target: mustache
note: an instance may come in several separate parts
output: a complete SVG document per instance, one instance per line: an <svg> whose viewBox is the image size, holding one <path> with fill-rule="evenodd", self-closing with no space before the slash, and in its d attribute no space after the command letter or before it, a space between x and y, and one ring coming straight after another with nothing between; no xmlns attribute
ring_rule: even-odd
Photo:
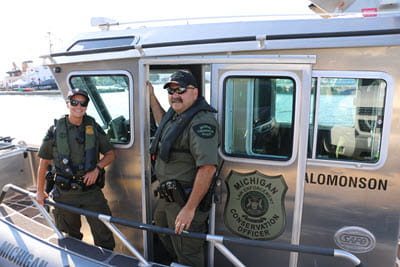
<svg viewBox="0 0 400 267"><path fill-rule="evenodd" d="M182 103L183 102L181 98L172 98L171 101L173 103Z"/></svg>

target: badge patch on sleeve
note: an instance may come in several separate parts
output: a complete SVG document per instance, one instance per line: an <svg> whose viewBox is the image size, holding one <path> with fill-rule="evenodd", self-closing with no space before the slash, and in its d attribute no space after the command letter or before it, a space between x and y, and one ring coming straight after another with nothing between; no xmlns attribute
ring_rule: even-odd
<svg viewBox="0 0 400 267"><path fill-rule="evenodd" d="M201 124L198 124L194 126L193 127L194 132L199 136L203 138L211 138L215 136L216 131L216 127L213 125L205 123Z"/></svg>

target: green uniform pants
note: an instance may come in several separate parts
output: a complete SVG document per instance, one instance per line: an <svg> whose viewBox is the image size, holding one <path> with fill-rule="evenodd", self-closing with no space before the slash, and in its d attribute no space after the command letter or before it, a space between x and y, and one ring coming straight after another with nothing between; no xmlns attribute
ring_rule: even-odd
<svg viewBox="0 0 400 267"><path fill-rule="evenodd" d="M55 201L83 209L107 215L112 215L106 200L102 192L98 187L85 192L77 190L63 191L59 189L60 197L54 199ZM81 225L81 220L80 215L61 209L55 208L53 212L57 228L71 236L81 240L83 236L80 231ZM95 245L111 250L115 248L115 243L112 232L99 220L94 218L86 217L92 233Z"/></svg>
<svg viewBox="0 0 400 267"><path fill-rule="evenodd" d="M206 242L202 240L196 239L183 238L176 236L171 236L164 234L159 234L160 239L172 258L177 260L178 263L185 265L199 267L205 266L205 256ZM181 208L176 202L168 202L163 199L158 199L156 208L154 214L154 219L157 226L165 227L173 229L175 228L175 220ZM189 229L189 232L207 233L207 223L209 212L202 212L197 209L193 220Z"/></svg>

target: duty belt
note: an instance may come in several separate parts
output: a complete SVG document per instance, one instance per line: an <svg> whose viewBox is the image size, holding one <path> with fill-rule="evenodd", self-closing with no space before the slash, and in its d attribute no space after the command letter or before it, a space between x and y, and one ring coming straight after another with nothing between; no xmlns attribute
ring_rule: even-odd
<svg viewBox="0 0 400 267"><path fill-rule="evenodd" d="M76 191L80 190L81 191L86 191L92 189L92 188L97 185L95 184L88 186L87 187L83 181L83 176L73 176L70 178L59 175L56 175L54 181L56 186L57 185L61 190L65 191L69 191L72 190Z"/></svg>
<svg viewBox="0 0 400 267"><path fill-rule="evenodd" d="M182 185L178 181L174 180L169 180L159 184L157 188L154 192L155 196L159 196L160 199L164 199L168 202L175 202L179 204L182 208L186 203L188 198L188 194L191 192L191 188L184 189Z"/></svg>
<svg viewBox="0 0 400 267"><path fill-rule="evenodd" d="M192 190L192 187L187 187L185 188L182 184L175 180L169 180L159 184L157 188L154 192L155 197L160 197L158 198L163 199L168 202L175 202L182 207L186 204ZM213 200L213 191L210 186L208 191L201 201L198 206L199 210L205 212L209 211L211 204Z"/></svg>

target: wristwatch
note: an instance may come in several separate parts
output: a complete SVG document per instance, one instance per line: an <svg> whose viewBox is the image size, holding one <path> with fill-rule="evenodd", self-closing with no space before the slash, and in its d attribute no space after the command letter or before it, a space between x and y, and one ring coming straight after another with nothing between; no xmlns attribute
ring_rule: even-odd
<svg viewBox="0 0 400 267"><path fill-rule="evenodd" d="M96 165L96 168L101 172L105 169L98 166L100 165Z"/></svg>

